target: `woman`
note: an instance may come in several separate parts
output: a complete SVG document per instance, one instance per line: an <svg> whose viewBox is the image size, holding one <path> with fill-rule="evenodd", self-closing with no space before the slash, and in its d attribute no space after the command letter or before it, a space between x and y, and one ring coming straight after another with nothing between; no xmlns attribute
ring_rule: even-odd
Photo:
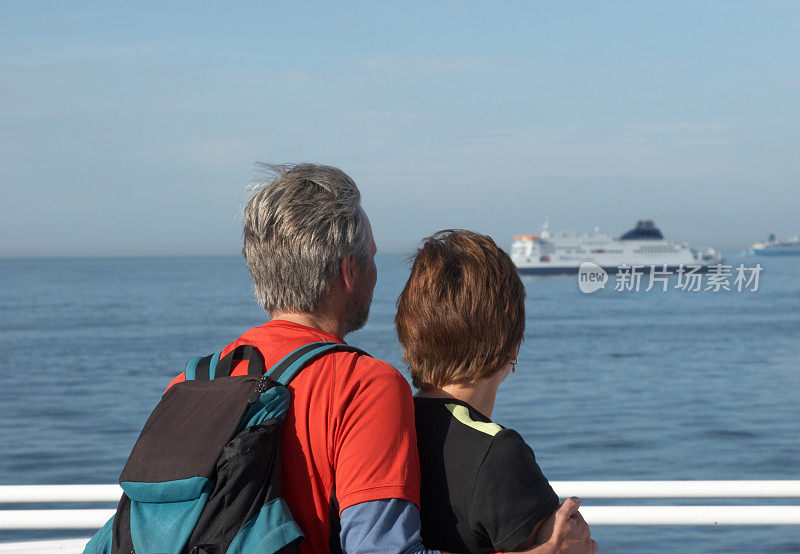
<svg viewBox="0 0 800 554"><path fill-rule="evenodd" d="M470 231L441 231L426 240L415 256L409 280L399 298L395 322L414 385L420 389L415 398L417 434L422 475L422 538L426 547L451 552L484 553L525 550L561 534L551 529L560 502L536 462L533 452L518 433L490 421L498 386L515 368L517 354L523 338L525 323L525 290L512 261L490 238ZM595 546L573 500L571 514L577 519L572 524L585 526L581 546L568 551L595 551ZM565 551L563 539L556 548L541 547L541 551Z"/></svg>

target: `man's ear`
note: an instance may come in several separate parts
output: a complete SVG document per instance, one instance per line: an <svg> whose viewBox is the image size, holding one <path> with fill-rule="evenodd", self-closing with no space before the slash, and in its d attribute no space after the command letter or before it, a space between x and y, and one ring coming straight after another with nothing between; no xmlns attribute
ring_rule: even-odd
<svg viewBox="0 0 800 554"><path fill-rule="evenodd" d="M340 263L340 273L345 291L348 293L353 293L355 289L355 282L357 267L356 268L357 261L354 254L348 254Z"/></svg>

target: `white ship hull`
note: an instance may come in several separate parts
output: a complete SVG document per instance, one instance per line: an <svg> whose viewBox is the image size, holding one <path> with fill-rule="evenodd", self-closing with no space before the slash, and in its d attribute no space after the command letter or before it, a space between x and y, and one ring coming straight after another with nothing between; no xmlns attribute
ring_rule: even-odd
<svg viewBox="0 0 800 554"><path fill-rule="evenodd" d="M592 262L610 273L617 272L620 266L636 266L647 268L654 265L656 270L676 271L680 268L699 267L702 272L710 266L721 263L722 257L713 249L695 250L685 243L666 240L651 222L639 222L636 229L618 238L597 233L580 235L571 233L550 234L545 227L539 235L517 235L511 249L511 256L521 274L545 274L576 273L583 262Z"/></svg>
<svg viewBox="0 0 800 554"><path fill-rule="evenodd" d="M782 241L777 240L773 233L767 242L759 242L752 245L746 253L750 255L769 256L800 256L800 237L796 236L788 240Z"/></svg>
<svg viewBox="0 0 800 554"><path fill-rule="evenodd" d="M646 272L653 266L655 271L662 271L670 273L675 273L681 269L688 271L697 267L693 272L704 273L708 271L710 267L717 264L702 264L698 263L673 265L655 264L621 264L610 266L604 266L592 260L585 260L598 264L607 274L614 274L620 271L620 267L625 268L635 267ZM547 267L539 266L518 266L517 268L520 275L554 275L577 274L579 270L580 264L577 266L551 266Z"/></svg>
<svg viewBox="0 0 800 554"><path fill-rule="evenodd" d="M749 251L750 255L769 256L800 256L800 247L772 247L774 248L767 247L762 249L754 249Z"/></svg>

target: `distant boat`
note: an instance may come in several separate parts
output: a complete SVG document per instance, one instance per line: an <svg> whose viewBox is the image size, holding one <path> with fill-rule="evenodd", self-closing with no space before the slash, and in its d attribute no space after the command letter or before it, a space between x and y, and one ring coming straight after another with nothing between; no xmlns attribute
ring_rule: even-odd
<svg viewBox="0 0 800 554"><path fill-rule="evenodd" d="M511 257L521 274L543 274L576 273L583 262L592 262L610 272L616 272L620 265L648 267L654 265L658 271L667 266L667 271L675 271L680 267L699 266L701 271L722 262L722 256L713 248L693 249L686 243L667 240L651 220L639 220L634 228L617 238L601 233L596 228L593 234L580 234L566 232L551 234L546 222L538 235L516 235L510 251Z"/></svg>
<svg viewBox="0 0 800 554"><path fill-rule="evenodd" d="M745 252L750 255L776 256L791 255L800 255L800 236L796 236L784 241L777 241L775 234L770 234L767 242L756 242Z"/></svg>

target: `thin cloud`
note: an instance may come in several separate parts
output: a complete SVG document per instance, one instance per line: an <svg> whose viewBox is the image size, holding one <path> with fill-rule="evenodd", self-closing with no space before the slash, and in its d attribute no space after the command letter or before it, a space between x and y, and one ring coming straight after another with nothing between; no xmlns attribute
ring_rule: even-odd
<svg viewBox="0 0 800 554"><path fill-rule="evenodd" d="M360 62L359 66L367 70L378 71L394 74L416 74L427 75L445 72L480 71L487 69L491 66L488 60L480 58L448 58L415 56L409 57L387 56L369 58Z"/></svg>

